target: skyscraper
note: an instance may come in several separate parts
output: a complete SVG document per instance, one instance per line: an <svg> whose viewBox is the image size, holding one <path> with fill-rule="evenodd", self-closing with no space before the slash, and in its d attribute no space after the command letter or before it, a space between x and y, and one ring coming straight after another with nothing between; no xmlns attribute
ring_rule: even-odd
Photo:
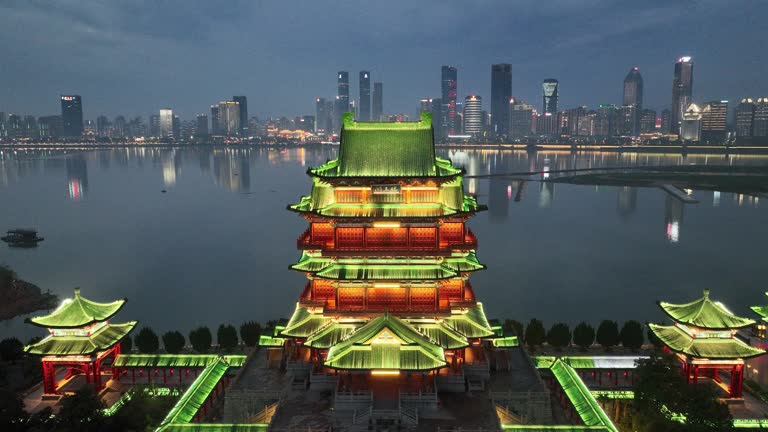
<svg viewBox="0 0 768 432"><path fill-rule="evenodd" d="M642 114L643 96L643 80L638 67L633 67L624 79L623 98L623 106L627 107L632 106L635 108L631 111L632 116L629 120L628 129L629 134L636 136L640 134L640 122Z"/></svg>
<svg viewBox="0 0 768 432"><path fill-rule="evenodd" d="M746 98L741 100L740 104L736 107L736 137L741 138L745 138L752 137L753 133L753 128L754 116L756 107L752 99Z"/></svg>
<svg viewBox="0 0 768 432"><path fill-rule="evenodd" d="M680 127L680 139L683 141L697 142L701 140L702 122L702 113L700 108L695 104L690 104L683 115Z"/></svg>
<svg viewBox="0 0 768 432"><path fill-rule="evenodd" d="M455 134L456 128L456 110L457 88L457 68L445 65L441 67L441 108L440 129L441 133L440 138L444 140L449 135Z"/></svg>
<svg viewBox="0 0 768 432"><path fill-rule="evenodd" d="M366 71L361 71L359 74L359 120L366 121L371 121L371 87L370 72Z"/></svg>
<svg viewBox="0 0 768 432"><path fill-rule="evenodd" d="M707 102L702 112L701 140L710 144L722 144L726 138L727 128L728 100Z"/></svg>
<svg viewBox="0 0 768 432"><path fill-rule="evenodd" d="M533 106L528 104L522 103L513 99L510 99L510 112L509 129L508 134L510 138L517 139L532 135L532 119L535 114L535 110Z"/></svg>
<svg viewBox="0 0 768 432"><path fill-rule="evenodd" d="M768 136L768 98L757 98L753 124L753 137L758 138L758 141L764 144L768 144L765 141Z"/></svg>
<svg viewBox="0 0 768 432"><path fill-rule="evenodd" d="M667 134L671 133L671 110L667 109L663 109L661 113L661 133Z"/></svg>
<svg viewBox="0 0 768 432"><path fill-rule="evenodd" d="M672 106L670 120L670 132L674 134L679 133L683 114L691 103L692 99L693 75L693 63L690 57L686 56L678 59L675 65L674 72L672 95Z"/></svg>
<svg viewBox="0 0 768 432"><path fill-rule="evenodd" d="M213 105L210 107L211 113L211 128L210 133L213 135L221 135L221 128L219 118L219 109L218 105Z"/></svg>
<svg viewBox="0 0 768 432"><path fill-rule="evenodd" d="M196 117L196 128L195 133L198 137L207 136L209 132L208 123L208 116L205 114L198 114Z"/></svg>
<svg viewBox="0 0 768 432"><path fill-rule="evenodd" d="M316 98L316 110L314 130L315 133L321 133L330 135L332 127L332 104L324 98Z"/></svg>
<svg viewBox="0 0 768 432"><path fill-rule="evenodd" d="M379 82L374 82L373 96L372 101L372 121L383 121L383 83Z"/></svg>
<svg viewBox="0 0 768 432"><path fill-rule="evenodd" d="M640 125L640 133L650 133L656 131L656 111L648 109L643 109L641 114Z"/></svg>
<svg viewBox="0 0 768 432"><path fill-rule="evenodd" d="M494 135L499 136L504 136L508 135L509 129L509 104L512 94L512 68L510 64L495 64L490 68L492 69L491 86L491 130Z"/></svg>
<svg viewBox="0 0 768 432"><path fill-rule="evenodd" d="M442 137L443 131L441 123L442 115L442 99L436 98L431 100L431 110L433 121L434 139L438 140Z"/></svg>
<svg viewBox="0 0 768 432"><path fill-rule="evenodd" d="M63 125L62 136L67 137L80 137L83 133L83 119L82 100L80 95L61 95L61 113Z"/></svg>
<svg viewBox="0 0 768 432"><path fill-rule="evenodd" d="M482 134L483 130L482 100L480 96L476 95L469 95L465 97L463 115L463 132L468 135L479 136Z"/></svg>
<svg viewBox="0 0 768 432"><path fill-rule="evenodd" d="M239 103L239 121L240 129L239 134L242 136L249 136L249 129L247 100L246 96L233 96L232 101Z"/></svg>
<svg viewBox="0 0 768 432"><path fill-rule="evenodd" d="M241 132L240 121L240 107L239 103L232 101L222 101L218 103L218 125L221 134L232 136L237 135Z"/></svg>
<svg viewBox="0 0 768 432"><path fill-rule="evenodd" d="M161 137L173 137L173 117L174 117L172 109L168 108L164 108L159 110L159 131Z"/></svg>
<svg viewBox="0 0 768 432"><path fill-rule="evenodd" d="M557 114L558 110L558 90L559 84L557 80L549 78L551 79L545 79L542 84L543 96L543 113Z"/></svg>
<svg viewBox="0 0 768 432"><path fill-rule="evenodd" d="M346 71L339 71L337 74L337 96L335 101L334 114L334 130L338 132L341 127L341 118L343 114L349 110L350 106L349 95L349 73Z"/></svg>
<svg viewBox="0 0 768 432"><path fill-rule="evenodd" d="M617 124L619 120L619 111L617 106L613 104L601 104L598 108L595 126L595 136L607 137L616 135L617 128Z"/></svg>

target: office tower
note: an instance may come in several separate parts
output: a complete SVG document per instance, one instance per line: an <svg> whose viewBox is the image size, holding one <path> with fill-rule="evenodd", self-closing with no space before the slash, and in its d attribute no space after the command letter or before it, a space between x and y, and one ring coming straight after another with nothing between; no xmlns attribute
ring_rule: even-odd
<svg viewBox="0 0 768 432"><path fill-rule="evenodd" d="M436 98L431 100L431 106L432 120L433 133L435 140L439 140L442 136L443 132L441 121L442 117L442 99Z"/></svg>
<svg viewBox="0 0 768 432"><path fill-rule="evenodd" d="M677 134L680 130L680 124L683 118L683 114L691 103L692 99L693 75L693 63L690 57L680 57L675 64L672 93L672 105L670 123L670 133Z"/></svg>
<svg viewBox="0 0 768 432"><path fill-rule="evenodd" d="M628 130L629 135L637 136L640 132L640 122L642 114L643 96L643 80L638 68L634 66L626 76L624 81L623 96L623 106L630 106L634 107L631 113L633 116L629 119Z"/></svg>
<svg viewBox="0 0 768 432"><path fill-rule="evenodd" d="M229 136L237 135L241 132L240 121L240 107L239 103L232 101L220 101L218 104L218 127L221 134Z"/></svg>
<svg viewBox="0 0 768 432"><path fill-rule="evenodd" d="M580 107L569 109L562 113L561 114L561 120L560 118L562 132L568 135L575 136L579 134L578 129L579 119L584 116L585 116L587 112L586 107Z"/></svg>
<svg viewBox="0 0 768 432"><path fill-rule="evenodd" d="M181 131L181 122L179 117L175 115L174 115L172 119L172 131L173 137L177 140L181 139L182 138Z"/></svg>
<svg viewBox="0 0 768 432"><path fill-rule="evenodd" d="M533 130L533 126L532 122L535 115L535 110L533 106L516 100L511 97L509 102L510 108L510 115L508 136L513 139L519 139L525 137L530 136Z"/></svg>
<svg viewBox="0 0 768 432"><path fill-rule="evenodd" d="M445 65L441 67L441 104L440 133L439 137L444 140L449 135L455 134L456 130L456 123L457 81L457 68Z"/></svg>
<svg viewBox="0 0 768 432"><path fill-rule="evenodd" d="M726 138L727 128L728 101L723 100L719 101L713 101L706 103L702 111L701 141L713 144L722 144Z"/></svg>
<svg viewBox="0 0 768 432"><path fill-rule="evenodd" d="M663 109L661 113L661 131L663 134L667 134L671 133L671 116L672 118L671 110L667 109Z"/></svg>
<svg viewBox="0 0 768 432"><path fill-rule="evenodd" d="M761 144L768 136L768 98L757 98L753 124L753 137L759 138Z"/></svg>
<svg viewBox="0 0 768 432"><path fill-rule="evenodd" d="M616 135L617 124L619 116L618 115L618 109L616 105L612 104L600 104L597 111L595 130L595 136L607 137Z"/></svg>
<svg viewBox="0 0 768 432"><path fill-rule="evenodd" d="M359 120L366 121L371 121L371 87L370 72L366 71L361 71L359 74Z"/></svg>
<svg viewBox="0 0 768 432"><path fill-rule="evenodd" d="M656 131L656 111L648 109L643 109L641 114L640 125L640 133L651 133Z"/></svg>
<svg viewBox="0 0 768 432"><path fill-rule="evenodd" d="M736 137L745 138L752 137L753 133L754 114L755 114L756 107L752 99L746 98L741 100L740 104L737 106L735 118L736 122Z"/></svg>
<svg viewBox="0 0 768 432"><path fill-rule="evenodd" d="M556 114L558 111L558 90L559 84L556 79L545 79L542 84L543 96L543 113L547 113Z"/></svg>
<svg viewBox="0 0 768 432"><path fill-rule="evenodd" d="M597 112L593 110L587 112L582 116L580 116L578 120L577 131L577 135L582 136L591 136L595 135L595 126L596 122Z"/></svg>
<svg viewBox="0 0 768 432"><path fill-rule="evenodd" d="M697 142L701 140L702 124L702 110L695 104L691 104L683 115L680 130L680 138L682 141Z"/></svg>
<svg viewBox="0 0 768 432"><path fill-rule="evenodd" d="M172 109L168 108L160 109L159 116L159 135L162 137L173 137L173 117L174 117Z"/></svg>
<svg viewBox="0 0 768 432"><path fill-rule="evenodd" d="M618 108L618 113L617 134L623 136L635 136L635 127L640 125L639 124L638 114L636 105L625 105Z"/></svg>
<svg viewBox="0 0 768 432"><path fill-rule="evenodd" d="M337 95L335 101L333 127L334 132L339 132L342 124L341 121L342 115L350 110L349 87L349 73L346 71L341 71L337 73Z"/></svg>
<svg viewBox="0 0 768 432"><path fill-rule="evenodd" d="M496 136L504 136L508 135L509 125L509 101L512 96L512 68L510 64L495 64L491 66L492 71L491 82L491 132Z"/></svg>
<svg viewBox="0 0 768 432"><path fill-rule="evenodd" d="M97 136L102 137L106 137L109 135L108 130L110 126L110 123L107 117L103 115L98 116L96 121L97 129Z"/></svg>
<svg viewBox="0 0 768 432"><path fill-rule="evenodd" d="M373 96L372 101L372 121L383 121L383 83L379 82L374 82Z"/></svg>
<svg viewBox="0 0 768 432"><path fill-rule="evenodd" d="M63 125L62 136L67 137L78 137L82 136L84 130L83 119L82 100L80 95L61 95L61 114Z"/></svg>
<svg viewBox="0 0 768 432"><path fill-rule="evenodd" d="M0 139L5 138L8 136L7 127L7 114L4 112L0 112Z"/></svg>
<svg viewBox="0 0 768 432"><path fill-rule="evenodd" d="M154 137L159 137L160 135L160 116L158 115L150 115L149 120L150 124L149 125L150 135Z"/></svg>
<svg viewBox="0 0 768 432"><path fill-rule="evenodd" d="M209 135L208 120L208 116L205 114L198 114L196 117L196 122L195 135L199 137L203 137Z"/></svg>
<svg viewBox="0 0 768 432"><path fill-rule="evenodd" d="M332 113L329 110L329 102L324 98L316 98L316 109L314 131L317 134L330 134L332 127L329 123L332 117Z"/></svg>
<svg viewBox="0 0 768 432"><path fill-rule="evenodd" d="M247 100L246 96L233 96L232 101L239 103L239 124L240 126L239 135L246 137L249 135L248 122L248 109Z"/></svg>
<svg viewBox="0 0 768 432"><path fill-rule="evenodd" d="M210 133L213 135L220 135L222 134L221 130L220 117L219 109L218 105L213 105L210 107L211 115L211 126Z"/></svg>
<svg viewBox="0 0 768 432"><path fill-rule="evenodd" d="M120 115L115 118L113 125L113 136L117 138L124 138L126 135L126 121L124 116Z"/></svg>
<svg viewBox="0 0 768 432"><path fill-rule="evenodd" d="M63 125L61 116L53 115L55 116L43 116L38 119L38 125L41 138L56 138L60 136L62 132Z"/></svg>
<svg viewBox="0 0 768 432"><path fill-rule="evenodd" d="M537 134L544 135L559 135L560 132L559 127L559 117L557 113L553 113L545 112L537 115L536 124L536 130Z"/></svg>

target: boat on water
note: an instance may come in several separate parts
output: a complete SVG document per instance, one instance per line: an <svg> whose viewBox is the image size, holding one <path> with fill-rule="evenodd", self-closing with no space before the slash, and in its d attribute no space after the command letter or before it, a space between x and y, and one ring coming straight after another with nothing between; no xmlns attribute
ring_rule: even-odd
<svg viewBox="0 0 768 432"><path fill-rule="evenodd" d="M12 230L8 230L5 236L0 237L0 239L12 247L35 247L39 242L44 240L44 238L38 236L37 230L31 229L14 229Z"/></svg>

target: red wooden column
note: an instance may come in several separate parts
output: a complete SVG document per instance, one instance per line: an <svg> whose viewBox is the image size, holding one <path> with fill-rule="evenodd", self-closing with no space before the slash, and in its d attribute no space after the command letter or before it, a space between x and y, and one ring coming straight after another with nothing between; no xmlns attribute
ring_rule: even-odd
<svg viewBox="0 0 768 432"><path fill-rule="evenodd" d="M44 394L54 394L56 390L55 375L55 368L50 362L44 361L42 362L43 374L43 382Z"/></svg>

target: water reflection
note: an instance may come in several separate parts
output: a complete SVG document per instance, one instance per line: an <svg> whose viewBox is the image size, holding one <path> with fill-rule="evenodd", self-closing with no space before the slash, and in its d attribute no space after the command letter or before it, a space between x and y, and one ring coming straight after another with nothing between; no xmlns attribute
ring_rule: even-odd
<svg viewBox="0 0 768 432"><path fill-rule="evenodd" d="M638 192L637 188L625 186L618 188L618 194L617 211L622 220L625 220L635 213L637 206L637 200Z"/></svg>
<svg viewBox="0 0 768 432"><path fill-rule="evenodd" d="M683 220L684 208L685 204L677 198L667 194L665 198L665 216L666 234L667 238L671 243L675 243L679 242L681 229Z"/></svg>
<svg viewBox="0 0 768 432"><path fill-rule="evenodd" d="M82 199L88 194L88 171L86 159L84 154L75 154L66 158L66 174L69 199L77 201Z"/></svg>
<svg viewBox="0 0 768 432"><path fill-rule="evenodd" d="M250 150L246 149L217 149L213 151L213 171L216 184L234 192L242 192L249 191L250 187L250 169L249 158Z"/></svg>

